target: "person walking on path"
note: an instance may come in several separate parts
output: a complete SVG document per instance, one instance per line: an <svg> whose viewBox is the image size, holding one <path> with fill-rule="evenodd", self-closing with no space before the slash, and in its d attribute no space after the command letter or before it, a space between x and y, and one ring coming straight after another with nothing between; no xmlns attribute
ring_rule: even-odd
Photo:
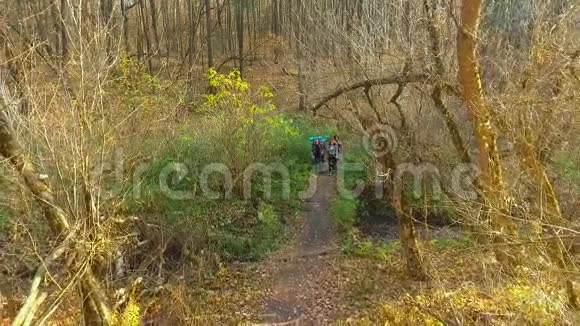
<svg viewBox="0 0 580 326"><path fill-rule="evenodd" d="M320 172L321 166L322 161L323 163L323 147L319 140L317 139L313 141L312 148L312 158L317 172Z"/></svg>
<svg viewBox="0 0 580 326"><path fill-rule="evenodd" d="M326 151L328 153L329 171L329 175L333 175L336 171L339 158L340 151L340 147L339 144L335 138L331 139L327 146Z"/></svg>

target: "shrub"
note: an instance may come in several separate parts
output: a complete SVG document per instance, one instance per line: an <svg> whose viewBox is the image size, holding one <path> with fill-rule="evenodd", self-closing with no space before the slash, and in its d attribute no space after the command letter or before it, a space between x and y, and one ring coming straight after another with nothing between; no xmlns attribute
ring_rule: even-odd
<svg viewBox="0 0 580 326"><path fill-rule="evenodd" d="M357 208L357 200L349 197L337 196L333 202L331 208L331 213L333 218L335 222L342 231L348 231L353 228L356 222Z"/></svg>
<svg viewBox="0 0 580 326"><path fill-rule="evenodd" d="M126 210L132 214L161 217L161 223L184 234L180 239L187 241L190 251L219 255L224 260L256 260L273 250L285 239L287 226L292 224L301 203L298 194L308 186L311 171L309 135L331 130L327 124L291 114L276 114L272 100L274 95L265 87L256 89L241 79L237 70L225 75L209 70L208 77L216 93L205 95L205 100L197 106L196 120L187 121L175 131L174 139L152 161L138 184L130 186L126 191L130 193L139 189L142 195L126 201ZM258 172L253 175L251 185L252 196L248 198L243 197L243 172L251 163L282 164L289 172L291 193L288 201L282 196L284 187L282 174L272 173L272 197L265 196L266 177ZM225 178L217 172L208 178L208 187L222 194L216 198L206 198L200 192L200 173L208 164L222 163L231 171L237 187L229 197L225 196ZM196 191L196 196L186 199L170 199L161 187L159 177L168 165L178 163L186 172L169 174L166 181L171 190Z"/></svg>

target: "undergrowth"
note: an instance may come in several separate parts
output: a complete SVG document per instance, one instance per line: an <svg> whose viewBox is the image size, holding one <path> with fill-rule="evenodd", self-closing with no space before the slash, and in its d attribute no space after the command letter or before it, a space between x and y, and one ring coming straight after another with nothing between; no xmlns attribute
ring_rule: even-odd
<svg viewBox="0 0 580 326"><path fill-rule="evenodd" d="M331 130L327 124L305 119L296 115L278 114L272 101L274 94L266 87L254 88L242 79L237 71L224 75L210 70L207 76L216 92L207 95L203 102L195 104L195 120L185 122L177 131L173 141L157 156L150 162L137 183L132 184L125 192L131 195L124 205L127 213L143 216L152 216L167 226L187 235L193 252L206 251L218 254L221 259L228 261L254 261L260 259L283 243L295 224L302 204L298 194L308 186L311 170L309 136Z"/></svg>
<svg viewBox="0 0 580 326"><path fill-rule="evenodd" d="M551 325L573 323L574 317L566 314L566 297L556 289L549 286L522 281L515 281L506 283L490 289L484 290L474 285L468 284L454 290L437 289L427 290L415 295L406 294L384 304L369 312L367 316L361 318L344 320L340 325L374 325L378 323L389 325L411 324L420 325L500 325L504 324Z"/></svg>

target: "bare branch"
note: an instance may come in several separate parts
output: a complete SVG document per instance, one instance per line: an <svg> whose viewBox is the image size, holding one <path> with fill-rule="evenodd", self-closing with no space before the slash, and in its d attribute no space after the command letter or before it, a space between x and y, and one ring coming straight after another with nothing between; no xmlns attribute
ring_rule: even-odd
<svg viewBox="0 0 580 326"><path fill-rule="evenodd" d="M12 129L4 111L5 102L0 100L0 155L8 159L16 171L21 175L26 185L41 205L43 209L45 217L53 234L57 236L64 235L70 235L71 228L65 213L57 204L51 189L48 184L41 180L33 165L27 160L22 148L15 138ZM88 295L88 299L93 302L102 321L109 322L111 315L111 311L107 304L107 300L100 286L92 272L89 268L81 281L81 286ZM37 299L32 302L33 307L37 303Z"/></svg>
<svg viewBox="0 0 580 326"><path fill-rule="evenodd" d="M32 284L28 296L12 324L14 326L26 325L30 324L39 305L46 296L46 293L40 292L40 285L47 271L49 266L53 263L70 248L69 247L76 234L75 232L71 232L67 237L39 266L32 280Z"/></svg>
<svg viewBox="0 0 580 326"><path fill-rule="evenodd" d="M322 98L316 105L312 106L309 110L314 112L321 108L325 103L342 95L351 91L361 88L369 88L373 86L384 85L398 84L407 83L416 83L425 82L428 78L428 74L419 73L414 74L399 74L381 78L375 79L366 80L350 85L339 88L332 93Z"/></svg>
<svg viewBox="0 0 580 326"><path fill-rule="evenodd" d="M366 87L365 86L364 91L367 101L373 110L377 119L380 123L383 123L383 121L382 117L379 112L371 96L370 91L370 87Z"/></svg>

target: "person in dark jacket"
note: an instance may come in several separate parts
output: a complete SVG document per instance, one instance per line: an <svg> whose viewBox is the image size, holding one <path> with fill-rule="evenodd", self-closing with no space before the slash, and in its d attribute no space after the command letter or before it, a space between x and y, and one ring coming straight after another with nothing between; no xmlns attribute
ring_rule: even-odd
<svg viewBox="0 0 580 326"><path fill-rule="evenodd" d="M314 162L315 166L318 172L320 170L320 166L323 161L323 153L324 149L323 149L322 145L318 139L315 139L312 145L312 158Z"/></svg>

